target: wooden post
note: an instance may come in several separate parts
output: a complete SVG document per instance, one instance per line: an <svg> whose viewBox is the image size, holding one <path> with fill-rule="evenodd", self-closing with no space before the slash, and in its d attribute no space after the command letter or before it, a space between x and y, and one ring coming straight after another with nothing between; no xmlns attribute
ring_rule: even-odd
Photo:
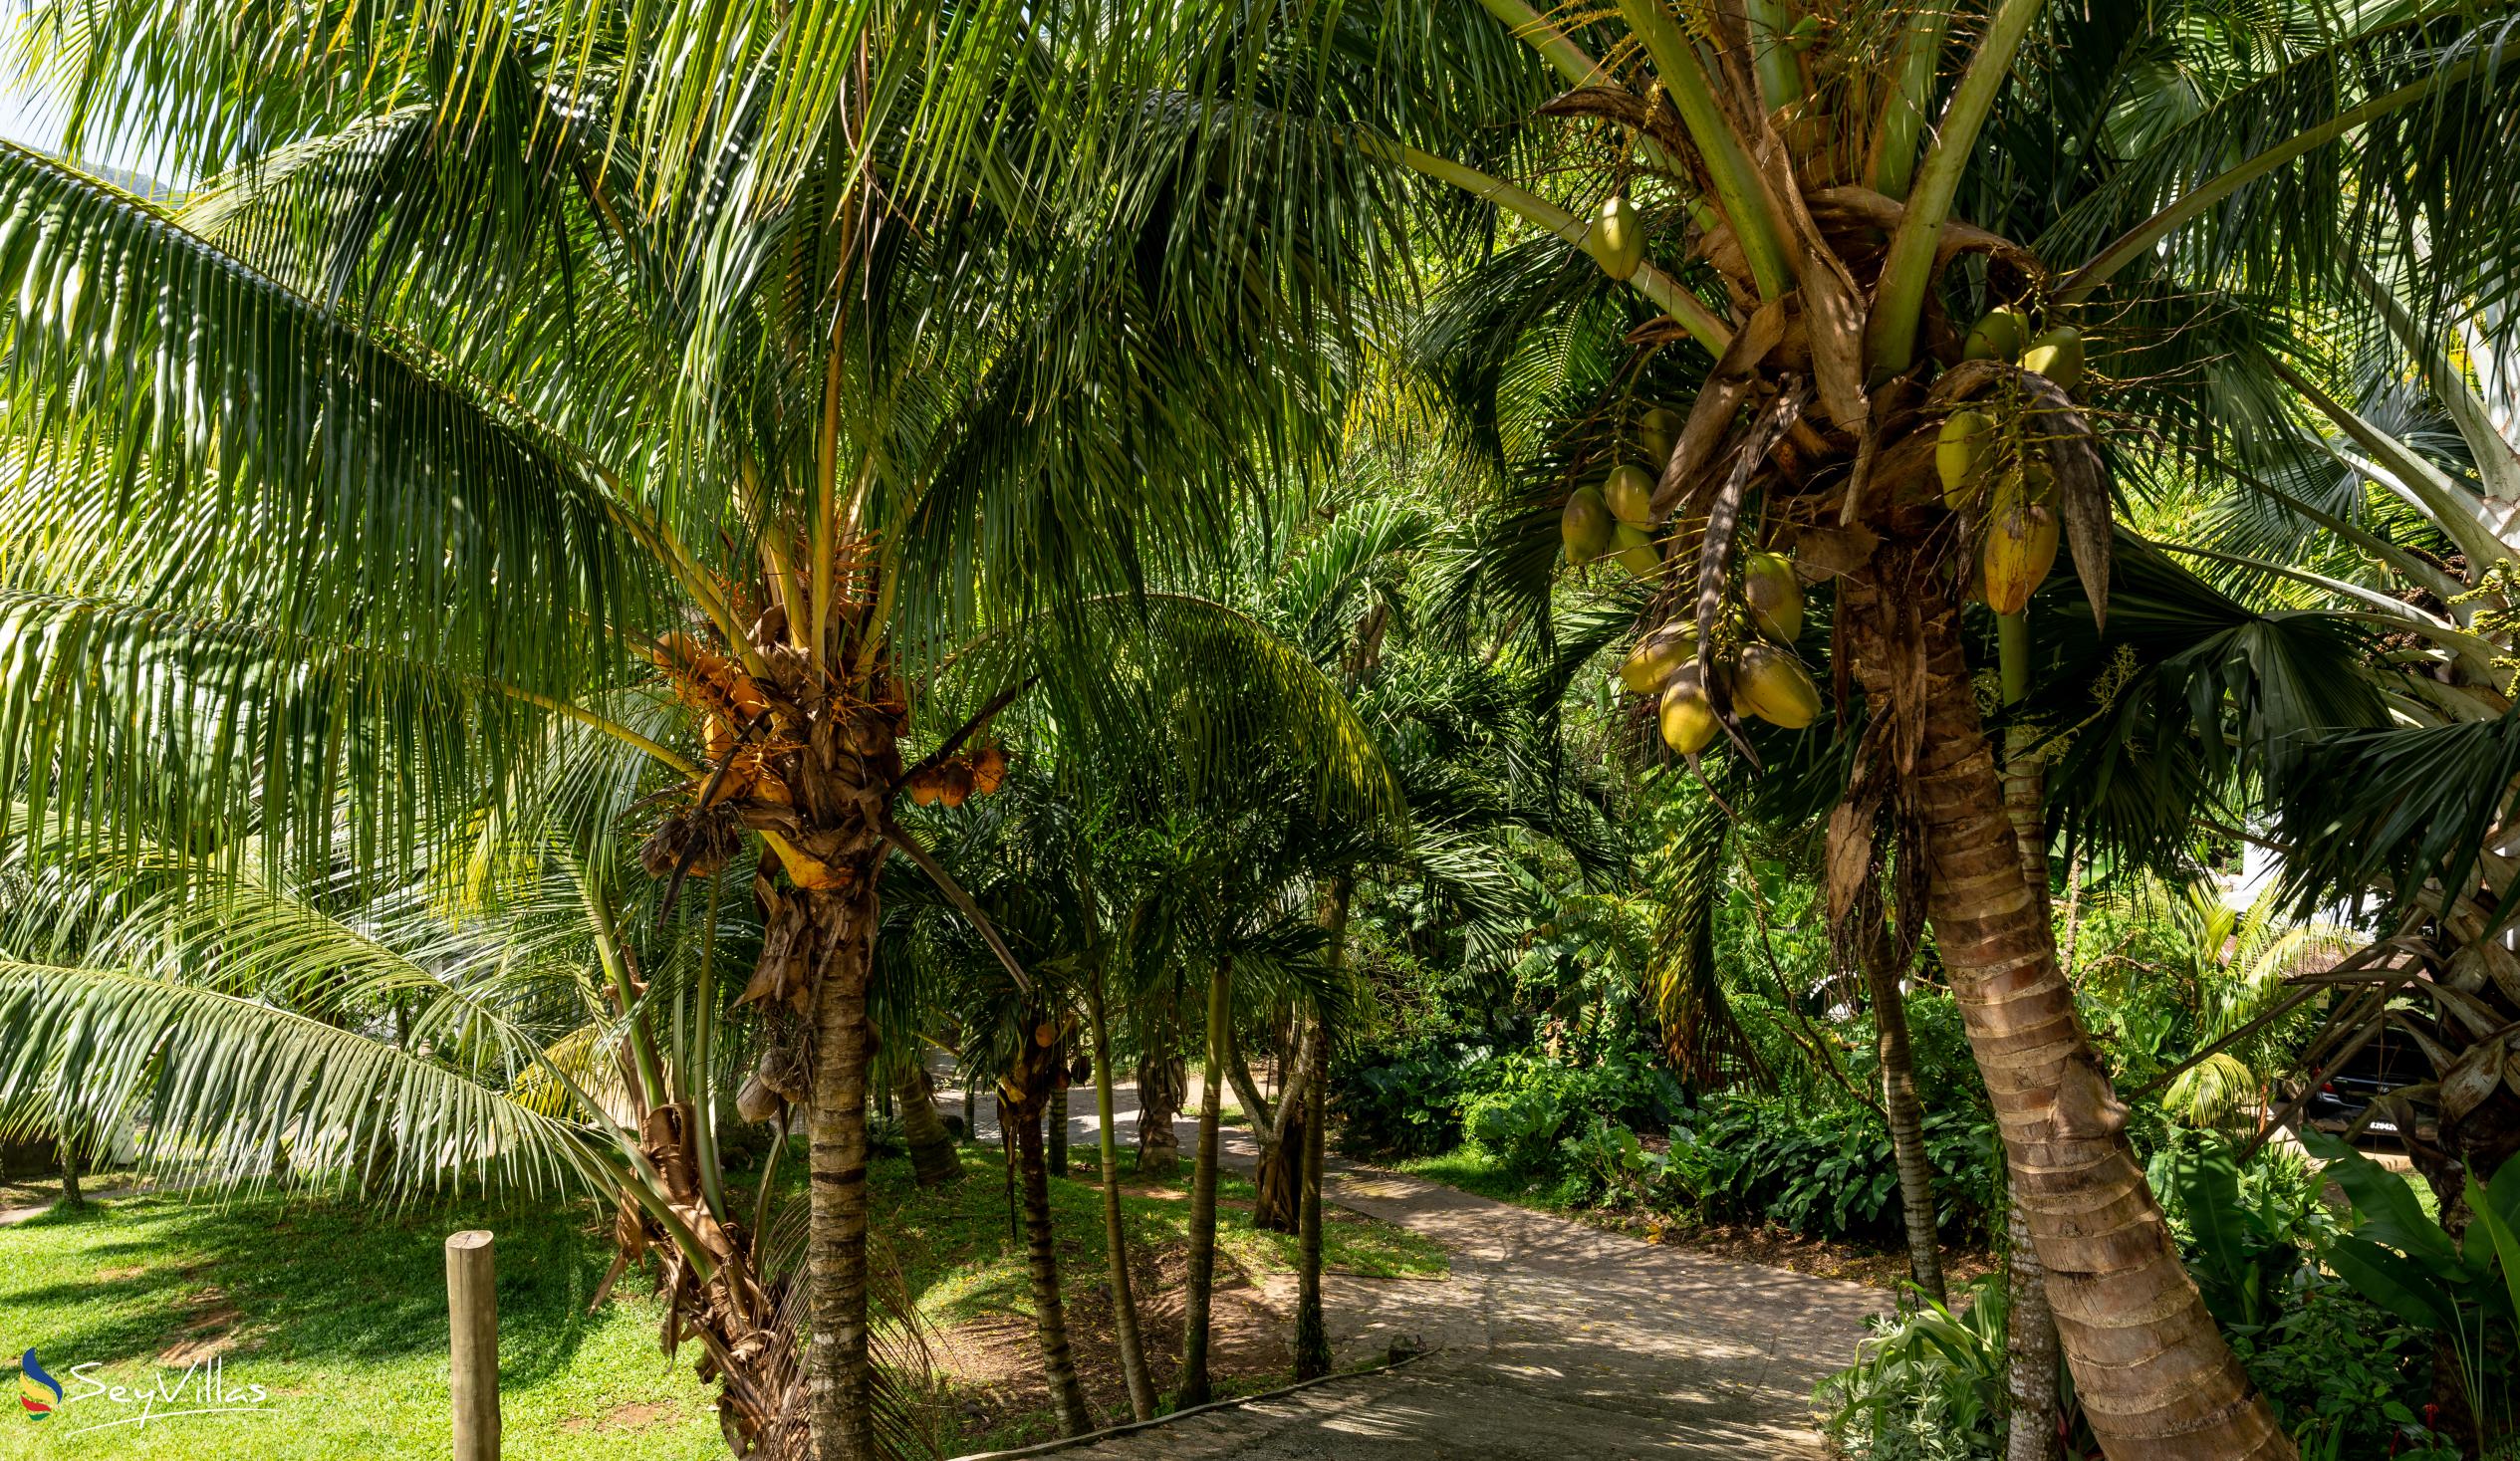
<svg viewBox="0 0 2520 1461"><path fill-rule="evenodd" d="M455 1233L445 1241L445 1256L451 1326L450 1386L453 1461L499 1461L501 1424L498 1385L497 1333L493 1233L479 1230Z"/></svg>

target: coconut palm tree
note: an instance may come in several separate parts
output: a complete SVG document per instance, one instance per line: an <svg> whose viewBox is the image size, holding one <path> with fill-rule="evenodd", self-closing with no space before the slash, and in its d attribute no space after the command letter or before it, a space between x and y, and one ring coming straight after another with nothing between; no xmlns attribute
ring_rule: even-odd
<svg viewBox="0 0 2520 1461"><path fill-rule="evenodd" d="M1211 168L1236 140L1189 112L1135 109L1202 77L1220 38L1195 14L1066 28L1042 13L765 3L615 15L555 4L460 27L429 7L219 15L137 1L31 11L32 54L73 104L69 137L135 136L206 182L170 209L16 148L0 154L10 411L1 768L32 820L299 872L339 860L369 877L518 822L505 809L542 791L554 725L578 726L639 756L657 819L641 857L668 904L721 876L758 841L759 953L734 989L758 1048L742 1108L808 1131L813 1195L800 1380L779 1377L751 1230L671 1179L708 1166L703 1131L642 1055L638 1241L674 1244L695 1280L676 1294L729 1383L748 1387L738 1447L810 1427L816 1457L867 1455L865 1125L877 872L895 853L943 874L891 812L905 793L959 799L997 774L990 714L1022 693L1073 695L1150 571L1186 572L1217 547L1254 450L1302 454L1339 357L1312 349L1319 296L1351 273L1350 239L1241 206L1273 164ZM1315 686L1285 684L1283 703L1324 712L1310 748L1349 768L1372 755ZM1288 671L1219 618L1206 650ZM615 962L616 1015L639 1023L639 972ZM1179 233L1210 241L1200 265L1162 261Z"/></svg>
<svg viewBox="0 0 2520 1461"><path fill-rule="evenodd" d="M1831 586L1844 686L1862 692L1869 717L1830 864L1841 897L1869 868L1875 808L1895 808L1913 832L1926 911L1961 1000L2081 1396L2111 1454L2245 1456L2290 1453L2184 1277L2054 958L2042 900L2028 884L1973 688L1960 609L1982 560L1989 600L2014 612L2065 529L2097 613L2106 613L2111 542L2108 473L2088 401L2184 429L2199 403L2142 383L2214 333L2164 287L2197 259L2235 259L2245 274L2333 284L2339 247L2385 228L2337 179L2422 154L2413 186L2462 265L2500 265L2509 243L2499 202L2473 223L2450 202L2510 196L2509 161L2460 140L2513 101L2492 21L2370 20L2289 48L2246 87L2149 135L2109 132L2115 78L2157 54L2163 19L2127 6L2068 14L2031 0L1997 0L1979 20L1937 6L1761 4L1736 13L1622 0L1616 15L1544 16L1513 0L1487 0L1498 27L1532 53L1522 70L1493 49L1425 68L1423 89L1355 144L1511 219L1535 258L1555 240L1642 298L1631 339L1706 364L1685 416L1664 427L1613 397L1531 503L1534 516L1624 458L1643 472L1567 515L1580 557L1613 549L1693 631L1695 650L1662 691L1672 738L1688 753L1741 737L1733 699L1774 706L1777 647L1728 684L1736 654L1794 635L1737 626L1761 609L1749 549L1788 548L1804 582ZM1965 445L1950 483L1936 481L1942 430L1964 413L1991 424L1999 446Z"/></svg>

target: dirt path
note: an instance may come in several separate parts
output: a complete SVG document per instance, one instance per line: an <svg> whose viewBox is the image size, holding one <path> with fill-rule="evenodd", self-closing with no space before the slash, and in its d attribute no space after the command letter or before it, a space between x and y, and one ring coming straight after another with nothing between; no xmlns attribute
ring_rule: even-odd
<svg viewBox="0 0 2520 1461"><path fill-rule="evenodd" d="M1808 1458L1821 1454L1808 1403L1814 1383L1849 1361L1867 1316L1885 1308L1885 1296L1862 1287L1658 1246L1379 1169L1334 1160L1325 1199L1436 1239L1452 1253L1454 1274L1442 1282L1328 1277L1324 1294L1335 1350L1342 1366L1380 1357L1397 1340L1435 1351L1402 1369L1333 1381L1274 1399L1216 1411L1064 1454L1104 1461L1125 1458L1255 1461L1494 1458L1500 1461L1576 1461L1580 1458ZM1072 1139L1082 1146L1097 1135L1090 1090L1072 1105ZM1255 1152L1248 1134L1229 1128L1228 1159L1248 1163ZM1134 1092L1115 1107L1122 1137L1134 1139ZM994 1136L994 1121L983 1111L981 1134Z"/></svg>

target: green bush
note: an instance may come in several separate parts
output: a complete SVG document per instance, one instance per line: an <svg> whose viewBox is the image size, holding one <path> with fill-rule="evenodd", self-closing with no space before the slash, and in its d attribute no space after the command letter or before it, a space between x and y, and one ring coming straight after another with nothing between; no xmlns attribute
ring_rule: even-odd
<svg viewBox="0 0 2520 1461"><path fill-rule="evenodd" d="M1449 1037L1424 1036L1390 1048L1370 1051L1334 1065L1330 1096L1342 1122L1341 1146L1355 1154L1405 1157L1435 1155L1451 1149L1462 1139L1463 1105L1480 1089L1481 1074L1493 1059L1489 1046Z"/></svg>
<svg viewBox="0 0 2520 1461"><path fill-rule="evenodd" d="M1893 1153L1885 1120L1867 1106L1808 1109L1778 1098L1733 1095L1708 1099L1687 1131L1675 1131L1670 1156L1673 1184L1688 1194L1703 1217L1774 1222L1818 1237L1887 1237L1899 1230L1899 1198ZM1923 1119L1927 1156L1934 1170L1938 1226L1955 1236L1988 1232L2000 1190L1992 1125L1972 1111L1935 1110Z"/></svg>
<svg viewBox="0 0 2520 1461"><path fill-rule="evenodd" d="M1826 1426L1834 1443L1857 1461L1995 1461L2004 1454L2006 1297L2000 1274L1989 1273L1960 1289L1950 1310L1930 1302L1907 1316L1875 1318L1873 1335L1859 1345L1857 1363L1823 1381L1815 1398L1828 1414Z"/></svg>
<svg viewBox="0 0 2520 1461"><path fill-rule="evenodd" d="M1466 1140L1477 1140L1520 1175L1550 1175L1561 1170L1559 1143L1592 1118L1605 1118L1636 1129L1659 1130L1686 1108L1680 1088L1653 1057L1625 1051L1582 1064L1527 1051L1496 1055L1487 1046L1430 1038L1355 1060L1334 1071L1333 1096L1345 1124L1342 1145L1353 1152L1406 1157L1439 1154Z"/></svg>

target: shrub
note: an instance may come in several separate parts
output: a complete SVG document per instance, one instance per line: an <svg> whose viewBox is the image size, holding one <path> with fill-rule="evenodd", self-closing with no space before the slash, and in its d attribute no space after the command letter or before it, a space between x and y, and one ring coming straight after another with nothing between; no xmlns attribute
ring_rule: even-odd
<svg viewBox="0 0 2520 1461"><path fill-rule="evenodd" d="M1836 1444L1859 1461L1994 1461L2003 1455L2006 1359L2005 1340L2006 1298L2000 1274L1987 1274L1958 1291L1956 1310L1930 1303L1908 1316L1875 1318L1873 1335L1859 1345L1857 1363L1821 1382L1816 1399L1829 1414L1825 1425Z"/></svg>
<svg viewBox="0 0 2520 1461"><path fill-rule="evenodd" d="M1711 1098L1701 1109L1687 1141L1675 1135L1671 1155L1674 1179L1707 1217L1771 1221L1810 1234L1833 1238L1887 1236L1898 1229L1899 1203L1894 1157L1885 1121L1867 1106L1807 1109L1781 1099L1737 1095ZM1999 1194L1992 1126L1974 1112L1936 1110L1923 1121L1929 1160L1934 1169L1938 1224L1952 1233L1986 1232Z"/></svg>
<svg viewBox="0 0 2520 1461"><path fill-rule="evenodd" d="M1462 1137L1463 1107L1481 1071L1492 1061L1489 1047L1453 1038L1428 1035L1388 1049L1369 1052L1334 1068L1331 1095L1344 1123L1340 1144L1351 1152L1405 1157L1434 1155L1451 1149Z"/></svg>

